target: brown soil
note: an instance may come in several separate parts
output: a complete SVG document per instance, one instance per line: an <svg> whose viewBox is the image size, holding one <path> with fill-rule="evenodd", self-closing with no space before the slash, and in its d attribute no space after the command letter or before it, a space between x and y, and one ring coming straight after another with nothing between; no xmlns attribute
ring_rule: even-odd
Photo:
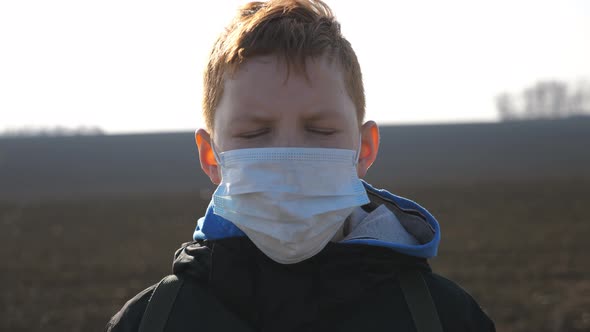
<svg viewBox="0 0 590 332"><path fill-rule="evenodd" d="M204 211L207 201L200 193L144 195L72 200L52 200L0 203L0 240L2 244L0 274L0 331L101 331L109 318L130 298L171 271L172 254L179 244L190 240L196 220ZM562 179L545 182L440 184L435 186L409 187L383 186L396 193L414 200L429 209L439 220L442 230L442 241L438 257L431 261L435 271L456 281L472 294L495 321L498 331L590 331L590 258L590 179Z"/></svg>

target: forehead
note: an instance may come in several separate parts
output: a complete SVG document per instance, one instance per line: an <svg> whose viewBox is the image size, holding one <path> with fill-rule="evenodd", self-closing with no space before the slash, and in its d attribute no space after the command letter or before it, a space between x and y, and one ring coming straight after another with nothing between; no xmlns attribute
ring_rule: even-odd
<svg viewBox="0 0 590 332"><path fill-rule="evenodd" d="M342 69L340 64L326 56L306 59L304 66L291 65L285 60L275 56L258 56L247 60L225 79L223 95L215 113L215 129L223 130L225 126L239 119L251 116L278 118L290 117L292 118L309 116L324 112L329 112L333 118L340 118L347 121L356 120L356 108L347 92Z"/></svg>

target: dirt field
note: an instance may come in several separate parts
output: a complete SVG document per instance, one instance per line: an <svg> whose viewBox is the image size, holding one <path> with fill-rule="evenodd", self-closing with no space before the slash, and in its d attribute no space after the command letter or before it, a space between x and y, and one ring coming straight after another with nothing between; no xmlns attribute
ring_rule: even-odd
<svg viewBox="0 0 590 332"><path fill-rule="evenodd" d="M109 319L129 298L170 272L172 254L181 242L190 241L196 218L201 215L207 202L197 193L142 196L16 203L0 203L0 240L2 244L0 274L0 331L100 331ZM562 178L529 183L479 183L397 188L385 185L389 190L417 201L429 209L441 223L443 239L438 257L431 262L436 271L457 281L473 295L496 322L498 331L590 331L590 234L590 179Z"/></svg>

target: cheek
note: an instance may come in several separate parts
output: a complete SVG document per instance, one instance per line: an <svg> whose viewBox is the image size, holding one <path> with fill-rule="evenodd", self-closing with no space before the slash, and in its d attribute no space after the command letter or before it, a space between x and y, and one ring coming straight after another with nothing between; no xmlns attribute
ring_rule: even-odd
<svg viewBox="0 0 590 332"><path fill-rule="evenodd" d="M227 129L222 126L218 126L212 138L212 142L211 142L214 146L215 150L218 154L224 151L233 150L232 144L233 145L231 138L227 133L228 133Z"/></svg>

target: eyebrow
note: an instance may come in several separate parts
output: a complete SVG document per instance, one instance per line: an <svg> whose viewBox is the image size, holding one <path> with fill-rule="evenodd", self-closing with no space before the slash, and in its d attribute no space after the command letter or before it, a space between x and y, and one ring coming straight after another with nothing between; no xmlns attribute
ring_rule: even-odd
<svg viewBox="0 0 590 332"><path fill-rule="evenodd" d="M251 114L253 113L240 113L234 116L229 120L232 122L246 122L265 123L269 123L273 121L273 117L266 114L262 112Z"/></svg>
<svg viewBox="0 0 590 332"><path fill-rule="evenodd" d="M260 123L267 124L271 123L275 121L275 117L261 111L252 113L249 112L239 113L234 116L230 119L230 122L235 123ZM342 117L342 113L334 109L317 109L319 110L310 111L303 114L305 120L310 122L328 119L339 119Z"/></svg>
<svg viewBox="0 0 590 332"><path fill-rule="evenodd" d="M342 113L334 109L320 109L315 111L307 113L304 118L309 121L314 121L326 119L335 119L340 118L342 117Z"/></svg>

